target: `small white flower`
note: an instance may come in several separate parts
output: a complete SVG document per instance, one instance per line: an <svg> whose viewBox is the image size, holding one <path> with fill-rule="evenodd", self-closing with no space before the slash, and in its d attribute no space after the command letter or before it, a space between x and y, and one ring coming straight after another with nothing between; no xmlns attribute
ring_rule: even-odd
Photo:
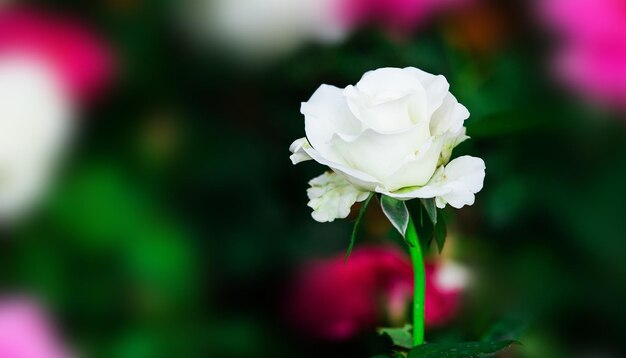
<svg viewBox="0 0 626 358"><path fill-rule="evenodd" d="M331 222L338 218L346 218L350 213L350 209L354 203L363 201L368 198L369 193L360 191L343 178L335 173L331 172L327 172L313 179L309 182L310 188L306 190L309 198L308 206L313 209L312 216L317 222Z"/></svg>
<svg viewBox="0 0 626 358"><path fill-rule="evenodd" d="M52 174L71 131L73 113L70 100L53 71L42 63L22 57L11 56L0 58L0 222L14 220L26 213L40 197L49 183Z"/></svg>
<svg viewBox="0 0 626 358"><path fill-rule="evenodd" d="M436 198L437 206L441 208L448 204L456 208L474 204L474 194L481 190L485 172L485 163L479 158L463 157L450 161L453 149L467 138L464 122L469 116L469 112L449 91L449 85L445 77L430 74L415 68L384 68L366 73L356 85L343 89L323 84L306 103L302 104L301 111L304 115L306 137L296 140L290 148L293 154L290 158L294 164L311 159L329 167L360 191L379 193L402 200L417 198Z"/></svg>

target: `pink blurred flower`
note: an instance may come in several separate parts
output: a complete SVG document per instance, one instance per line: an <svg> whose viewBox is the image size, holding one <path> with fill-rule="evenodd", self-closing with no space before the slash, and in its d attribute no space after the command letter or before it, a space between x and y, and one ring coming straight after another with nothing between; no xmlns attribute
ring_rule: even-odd
<svg viewBox="0 0 626 358"><path fill-rule="evenodd" d="M450 322L458 314L462 301L462 294L469 282L469 275L466 268L450 261L443 261L439 262L431 262L426 264L426 278L425 317L426 325L433 327L440 326Z"/></svg>
<svg viewBox="0 0 626 358"><path fill-rule="evenodd" d="M42 308L37 304L30 300L22 298L16 298L6 299L0 299L0 357L7 358L68 358L72 357L68 350L60 344L55 330Z"/></svg>
<svg viewBox="0 0 626 358"><path fill-rule="evenodd" d="M561 37L562 42L555 60L555 70L560 77L576 91L588 97L592 100L601 103L614 105L626 110L626 3L622 0L544 0L540 8L542 15L553 27Z"/></svg>
<svg viewBox="0 0 626 358"><path fill-rule="evenodd" d="M395 34L406 34L423 25L436 15L444 11L464 5L472 0L339 0L339 11L345 23L350 27L355 27L372 24L380 26Z"/></svg>
<svg viewBox="0 0 626 358"><path fill-rule="evenodd" d="M113 61L111 52L107 45L88 28L77 21L54 14L28 8L14 7L0 8L0 56L14 56L33 57L46 63L57 71L64 84L74 97L81 100L90 99L110 81L113 70Z"/></svg>
<svg viewBox="0 0 626 358"><path fill-rule="evenodd" d="M307 265L297 276L294 288L289 297L288 310L290 320L302 330L318 338L330 340L346 340L358 334L384 324L384 317L395 323L403 322L413 296L413 275L410 259L404 252L392 247L362 247L354 250L346 265L342 254L327 260L316 261ZM466 280L452 272L444 273L442 264L428 263L426 269L427 277L426 322L430 327L444 324L454 317L458 310L461 302L461 295Z"/></svg>

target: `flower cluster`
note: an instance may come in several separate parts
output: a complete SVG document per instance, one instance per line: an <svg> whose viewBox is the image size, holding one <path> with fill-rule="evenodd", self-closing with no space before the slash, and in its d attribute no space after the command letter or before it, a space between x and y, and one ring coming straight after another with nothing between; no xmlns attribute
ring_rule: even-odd
<svg viewBox="0 0 626 358"><path fill-rule="evenodd" d="M486 166L481 158L464 156L451 160L452 150L468 138L464 124L470 113L449 91L449 85L445 77L430 74L415 68L384 68L366 73L358 83L342 89L324 84L315 92L309 101L302 104L301 111L304 115L306 137L296 140L290 148L294 165L310 159L327 166L333 171L311 181L308 193L316 221L324 222L346 217L352 204L367 199L368 193L375 192L400 200L435 198L439 209L448 204L456 208L474 204L474 195L482 189Z"/></svg>

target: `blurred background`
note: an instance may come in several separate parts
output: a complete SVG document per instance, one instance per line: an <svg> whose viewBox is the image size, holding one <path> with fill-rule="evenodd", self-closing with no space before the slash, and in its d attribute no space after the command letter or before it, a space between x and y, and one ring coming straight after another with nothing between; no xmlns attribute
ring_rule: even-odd
<svg viewBox="0 0 626 358"><path fill-rule="evenodd" d="M447 0L79 0L0 1L0 294L0 356L17 338L44 348L24 358L68 357L66 350L85 357L369 357L389 350L389 340L376 334L376 326L401 326L408 321L411 275L405 247L375 205L371 206L352 258L343 266L354 218L320 225L311 218L306 195L307 182L325 169L315 164L291 166L288 145L305 132L299 108L323 82L341 87L356 83L364 72L381 67L415 67L447 77L453 94L469 109L468 140L453 153L483 157L488 167L485 185L474 206L447 212L448 238L442 254L431 244L426 340L433 342L478 340L501 325L524 344L505 352L502 357L623 357L626 326L626 208L626 4L620 0L537 0L533 1ZM17 332L21 316L36 322Z"/></svg>

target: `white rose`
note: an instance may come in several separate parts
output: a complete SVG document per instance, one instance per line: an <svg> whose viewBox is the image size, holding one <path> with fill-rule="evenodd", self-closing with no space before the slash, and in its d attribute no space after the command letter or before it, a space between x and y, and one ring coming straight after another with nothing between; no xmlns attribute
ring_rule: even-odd
<svg viewBox="0 0 626 358"><path fill-rule="evenodd" d="M418 198L436 198L437 206L444 207L446 203L456 208L473 204L474 194L481 190L485 174L485 164L481 159L467 156L450 161L451 150L467 138L463 122L469 117L469 112L449 91L449 85L445 77L430 74L415 68L382 68L365 74L357 84L343 89L323 84L313 95L309 101L302 104L301 111L304 115L306 137L296 140L290 148L293 154L291 158L294 164L312 159L329 167L361 192L375 192L403 200Z"/></svg>
<svg viewBox="0 0 626 358"><path fill-rule="evenodd" d="M42 194L49 182L52 173L67 141L72 124L72 112L70 99L52 70L40 62L20 57L0 57L0 224L4 221L14 220L26 213Z"/></svg>

